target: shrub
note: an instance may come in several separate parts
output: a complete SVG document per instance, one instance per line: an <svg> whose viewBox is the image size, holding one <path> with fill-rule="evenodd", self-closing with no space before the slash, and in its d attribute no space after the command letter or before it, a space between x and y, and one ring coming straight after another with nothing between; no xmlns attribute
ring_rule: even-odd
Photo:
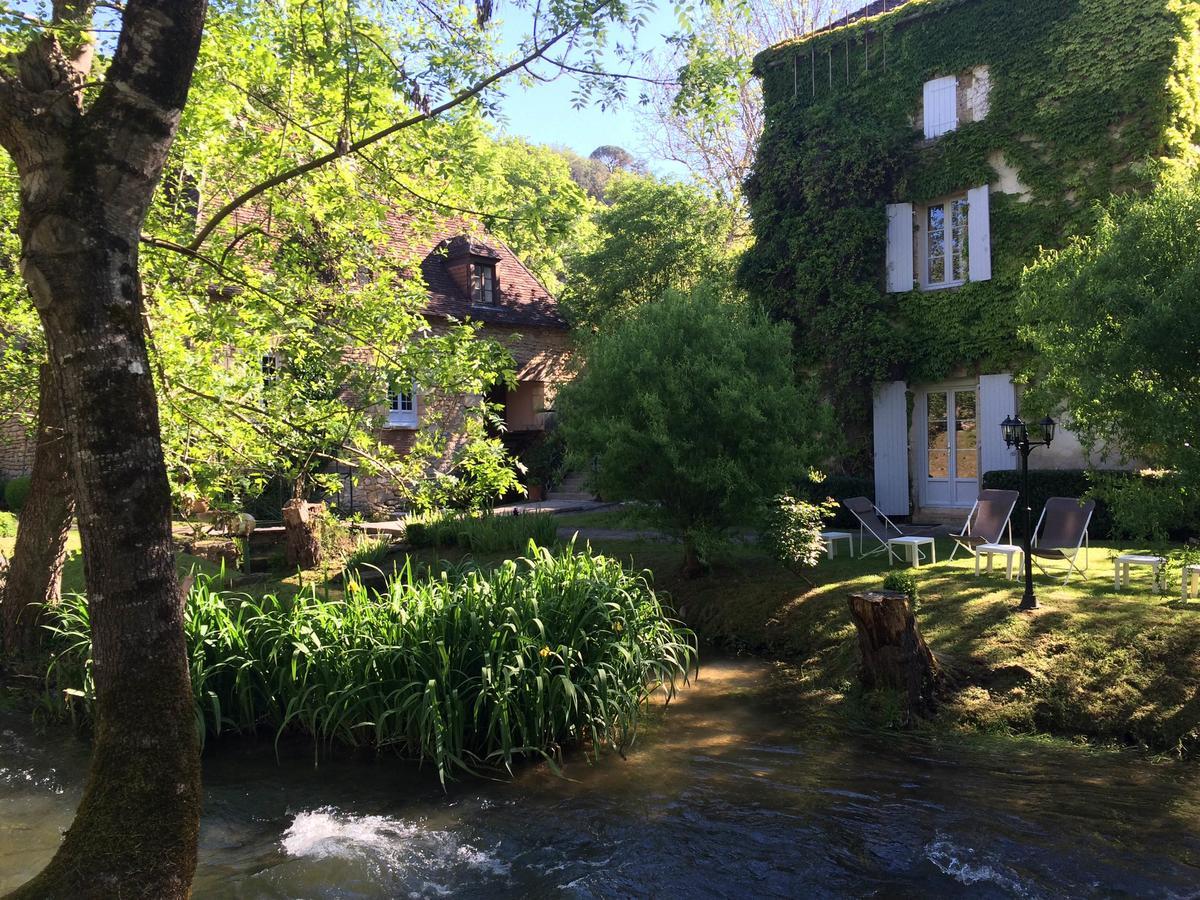
<svg viewBox="0 0 1200 900"><path fill-rule="evenodd" d="M669 698L698 661L694 635L669 617L644 574L628 571L618 561L566 548L557 554L530 545L527 557L507 561L491 573L468 567L419 578L410 564L379 594L351 585L342 601L323 600L312 590L289 600L215 591L208 580L199 579L188 596L186 628L197 724L204 735L268 730L308 735L316 745L370 746L433 762L442 780L466 772L510 770L515 760L528 757L554 758L566 745L581 745L597 756L605 746L621 748L634 737L642 703L661 685ZM90 711L92 697L90 632L85 598L72 594L55 610L55 652L49 673Z"/></svg>
<svg viewBox="0 0 1200 900"><path fill-rule="evenodd" d="M551 546L555 543L557 530L553 514L538 513L515 516L477 515L458 513L441 513L412 517L406 522L406 539L412 547L457 547L471 553L520 552L532 541L541 547Z"/></svg>
<svg viewBox="0 0 1200 900"><path fill-rule="evenodd" d="M833 516L837 506L835 502L812 503L800 500L788 495L781 495L774 500L768 509L763 537L773 556L789 569L796 573L816 565L826 550L821 534L827 520Z"/></svg>
<svg viewBox="0 0 1200 900"><path fill-rule="evenodd" d="M689 294L668 291L662 298L642 305L588 342L583 372L561 390L555 403L569 454L581 469L595 464L593 485L606 500L641 500L660 514L661 525L684 537L686 570L697 570L696 537L746 524L770 497L794 484L808 466L830 448L831 415L807 382L797 379L788 327L771 323L743 304L723 299L714 287L703 285Z"/></svg>
<svg viewBox="0 0 1200 900"><path fill-rule="evenodd" d="M356 541L353 548L348 555L343 568L344 572L351 574L355 573L360 567L379 567L391 551L392 547L391 541L385 537L372 537L360 536Z"/></svg>
<svg viewBox="0 0 1200 900"><path fill-rule="evenodd" d="M13 513L0 511L0 537L8 538L15 537L17 533L18 524L16 516Z"/></svg>
<svg viewBox="0 0 1200 900"><path fill-rule="evenodd" d="M919 603L919 588L916 576L910 572L894 571L886 575L881 586L884 590L893 591L904 594L907 598L911 609L915 612Z"/></svg>
<svg viewBox="0 0 1200 900"><path fill-rule="evenodd" d="M5 503L9 510L19 514L27 499L30 490L31 480L29 476L20 476L7 482L4 487L4 493Z"/></svg>

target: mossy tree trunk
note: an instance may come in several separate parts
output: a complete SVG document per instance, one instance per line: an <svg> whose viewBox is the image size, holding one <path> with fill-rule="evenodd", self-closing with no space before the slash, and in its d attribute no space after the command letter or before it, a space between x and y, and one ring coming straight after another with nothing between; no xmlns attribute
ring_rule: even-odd
<svg viewBox="0 0 1200 900"><path fill-rule="evenodd" d="M137 266L140 231L185 104L207 8L204 0L128 0L121 14L121 33L101 85L89 87L91 48L60 46L56 34L72 35L74 28L54 29L31 39L0 76L0 143L13 157L19 177L21 270L40 317L64 406L92 629L97 716L91 767L77 814L52 862L16 897L186 897L194 870L201 796L198 748L171 531L171 504L143 326L144 299ZM87 29L93 4L74 0L55 0L54 17Z"/></svg>
<svg viewBox="0 0 1200 900"><path fill-rule="evenodd" d="M74 511L73 489L61 394L51 365L45 362L40 370L38 420L35 453L29 494L21 513L14 553L2 591L3 642L6 664L20 668L34 662L43 643L41 625L44 620L44 609L59 602L68 531Z"/></svg>

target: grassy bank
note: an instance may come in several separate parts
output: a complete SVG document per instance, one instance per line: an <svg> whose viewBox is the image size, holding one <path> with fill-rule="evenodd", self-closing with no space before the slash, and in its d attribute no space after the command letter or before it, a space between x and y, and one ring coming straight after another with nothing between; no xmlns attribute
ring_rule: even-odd
<svg viewBox="0 0 1200 900"><path fill-rule="evenodd" d="M999 575L976 577L969 557L916 570L921 596L917 619L924 636L951 674L954 688L935 723L941 727L1008 734L1049 734L1098 743L1136 745L1156 753L1195 754L1200 750L1200 601L1183 607L1176 593L1155 595L1145 575L1129 591L1115 594L1112 582L1112 547L1093 547L1088 580L1066 586L1038 576L1039 611L1016 613L1022 586ZM662 544L602 543L603 551L656 572L656 585L667 590L682 618L709 642L794 663L796 691L840 714L886 724L893 713L883 698L864 696L856 687L858 652L845 598L852 592L878 587L888 568L886 558L825 560L809 574L814 588L779 566L755 547L733 547L708 577L689 581L678 576L679 548ZM951 547L948 541L939 541L938 559L948 559Z"/></svg>

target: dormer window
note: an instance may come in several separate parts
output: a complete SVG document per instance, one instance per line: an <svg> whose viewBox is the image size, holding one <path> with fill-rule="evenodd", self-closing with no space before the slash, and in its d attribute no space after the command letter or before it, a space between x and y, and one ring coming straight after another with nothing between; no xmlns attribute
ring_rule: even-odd
<svg viewBox="0 0 1200 900"><path fill-rule="evenodd" d="M484 305L494 305L497 301L495 266L490 264L477 262L471 264L471 277L472 299L474 303Z"/></svg>

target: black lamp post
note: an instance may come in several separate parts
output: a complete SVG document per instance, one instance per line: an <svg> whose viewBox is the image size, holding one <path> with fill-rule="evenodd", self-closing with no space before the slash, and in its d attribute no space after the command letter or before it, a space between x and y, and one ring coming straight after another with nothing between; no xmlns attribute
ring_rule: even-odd
<svg viewBox="0 0 1200 900"><path fill-rule="evenodd" d="M1020 452L1022 461L1022 499L1025 509L1025 523L1023 543L1023 552L1025 576L1025 590L1019 609L1024 610L1036 609L1038 605L1034 591L1031 554L1032 532L1032 511L1029 500L1028 465L1029 456L1033 448L1040 446L1050 446L1055 433L1056 424L1054 420L1047 416L1040 424L1043 436L1041 440L1030 441L1028 425L1019 417L1007 417L1001 425L1006 445L1011 449L1015 448Z"/></svg>

